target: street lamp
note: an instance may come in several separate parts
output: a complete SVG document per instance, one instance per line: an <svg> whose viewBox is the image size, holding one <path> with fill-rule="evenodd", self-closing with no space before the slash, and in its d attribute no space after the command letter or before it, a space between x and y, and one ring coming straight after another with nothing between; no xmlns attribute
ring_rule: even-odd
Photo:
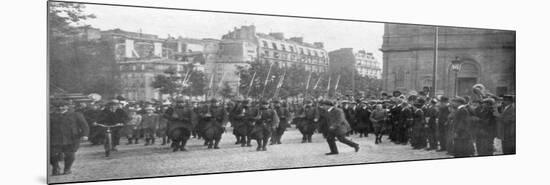
<svg viewBox="0 0 550 185"><path fill-rule="evenodd" d="M451 70L455 72L455 81L454 96L457 96L458 90L458 73L460 72L461 68L462 62L457 55L453 61L451 61Z"/></svg>

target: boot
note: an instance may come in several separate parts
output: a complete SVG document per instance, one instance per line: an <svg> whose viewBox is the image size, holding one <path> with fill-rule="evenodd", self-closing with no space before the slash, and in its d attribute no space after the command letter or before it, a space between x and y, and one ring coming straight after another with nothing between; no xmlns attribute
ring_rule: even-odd
<svg viewBox="0 0 550 185"><path fill-rule="evenodd" d="M52 176L56 176L61 175L60 170L59 164L57 162L53 164L52 165Z"/></svg>
<svg viewBox="0 0 550 185"><path fill-rule="evenodd" d="M252 146L251 143L251 138L247 136L247 140L246 138L247 144L246 145L247 147L251 147Z"/></svg>
<svg viewBox="0 0 550 185"><path fill-rule="evenodd" d="M256 151L261 151L262 149L262 141L258 139L257 142L258 145Z"/></svg>
<svg viewBox="0 0 550 185"><path fill-rule="evenodd" d="M149 138L147 138L146 137L144 146L148 146L149 144Z"/></svg>
<svg viewBox="0 0 550 185"><path fill-rule="evenodd" d="M266 147L267 143L267 139L265 139L263 140L262 151L266 151L267 150Z"/></svg>
<svg viewBox="0 0 550 185"><path fill-rule="evenodd" d="M165 145L166 143L166 137L162 137L162 141L161 145Z"/></svg>
<svg viewBox="0 0 550 185"><path fill-rule="evenodd" d="M187 151L185 147L187 142L187 140L183 140L181 146L179 148L180 151Z"/></svg>
<svg viewBox="0 0 550 185"><path fill-rule="evenodd" d="M307 137L308 143L311 143L312 141L312 135L308 135Z"/></svg>
<svg viewBox="0 0 550 185"><path fill-rule="evenodd" d="M138 138L136 137L134 140L134 144L140 144L138 142Z"/></svg>
<svg viewBox="0 0 550 185"><path fill-rule="evenodd" d="M128 139L127 145L128 145L132 144L132 140L133 139L129 138Z"/></svg>
<svg viewBox="0 0 550 185"><path fill-rule="evenodd" d="M306 143L307 141L307 136L305 135L303 135L302 140L301 144L302 143Z"/></svg>
<svg viewBox="0 0 550 185"><path fill-rule="evenodd" d="M215 139L214 148L215 149L220 149L219 145L218 147L220 140L221 139L217 139L216 141Z"/></svg>
<svg viewBox="0 0 550 185"><path fill-rule="evenodd" d="M179 142L174 142L176 141L172 142L173 152L177 152L180 148Z"/></svg>
<svg viewBox="0 0 550 185"><path fill-rule="evenodd" d="M75 154L73 153L65 153L64 164L64 173L62 174L67 175L72 173L71 170L72 165L75 159Z"/></svg>
<svg viewBox="0 0 550 185"><path fill-rule="evenodd" d="M149 144L154 145L155 143L155 138L153 138L155 137L151 138L151 143Z"/></svg>
<svg viewBox="0 0 550 185"><path fill-rule="evenodd" d="M329 146L330 152L325 154L326 155L334 155L338 154L338 150L335 142L334 141L332 142L328 142Z"/></svg>

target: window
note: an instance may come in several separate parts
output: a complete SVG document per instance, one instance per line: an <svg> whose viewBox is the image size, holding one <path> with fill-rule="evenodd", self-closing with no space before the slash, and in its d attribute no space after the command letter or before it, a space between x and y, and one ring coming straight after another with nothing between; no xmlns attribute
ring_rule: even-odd
<svg viewBox="0 0 550 185"><path fill-rule="evenodd" d="M272 42L273 49L278 50L277 47L276 43Z"/></svg>
<svg viewBox="0 0 550 185"><path fill-rule="evenodd" d="M304 55L304 51L303 48L299 48L300 52L300 54Z"/></svg>
<svg viewBox="0 0 550 185"><path fill-rule="evenodd" d="M279 53L278 52L274 52L273 55L274 58L279 58Z"/></svg>
<svg viewBox="0 0 550 185"><path fill-rule="evenodd" d="M281 50L286 51L286 48L284 44L281 44Z"/></svg>
<svg viewBox="0 0 550 185"><path fill-rule="evenodd" d="M317 52L318 51L314 51L314 54L317 58L319 56Z"/></svg>
<svg viewBox="0 0 550 185"><path fill-rule="evenodd" d="M292 46L288 46L290 47L290 51L292 52L296 52L294 50L294 47Z"/></svg>
<svg viewBox="0 0 550 185"><path fill-rule="evenodd" d="M269 57L269 51L267 50L265 50L264 53L266 57Z"/></svg>
<svg viewBox="0 0 550 185"><path fill-rule="evenodd" d="M268 43L266 41L262 41L263 45L263 47L268 48L269 48Z"/></svg>
<svg viewBox="0 0 550 185"><path fill-rule="evenodd" d="M311 50L309 49L307 49L307 55L310 56L311 56Z"/></svg>

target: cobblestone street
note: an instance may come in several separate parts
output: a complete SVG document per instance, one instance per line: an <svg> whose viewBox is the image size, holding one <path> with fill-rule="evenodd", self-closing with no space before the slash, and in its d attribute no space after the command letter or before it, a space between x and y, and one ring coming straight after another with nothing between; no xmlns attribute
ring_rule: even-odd
<svg viewBox="0 0 550 185"><path fill-rule="evenodd" d="M289 128L283 137L282 145L269 145L266 152L259 152L255 150L255 140L252 147L240 147L240 145L234 145L235 139L230 129L224 134L218 150L208 149L202 145L203 141L192 138L188 143L187 152L172 152L168 145L160 146L158 142L152 146L143 146L143 141L137 145L125 145L125 139L121 139L122 145L118 147L119 151L114 153L108 158L104 157L103 146L91 146L87 144L83 144L77 153L77 159L73 167L73 174L49 177L49 183L112 179L174 175L194 174L237 171L299 167L362 163L442 158L451 157L442 152L419 150L413 150L409 145L396 145L390 142L384 136L383 143L378 145L374 145L374 134L365 139L357 136L349 137L354 141L359 143L361 148L357 154L351 147L338 143L340 155L325 156L324 154L329 151L328 146L321 134L314 134L312 143L301 144L301 134L294 128Z"/></svg>

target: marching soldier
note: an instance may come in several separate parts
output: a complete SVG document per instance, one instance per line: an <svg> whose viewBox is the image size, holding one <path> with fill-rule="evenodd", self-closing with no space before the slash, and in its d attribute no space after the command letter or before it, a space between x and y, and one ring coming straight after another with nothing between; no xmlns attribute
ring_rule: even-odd
<svg viewBox="0 0 550 185"><path fill-rule="evenodd" d="M257 140L258 146L256 151L267 151L266 146L268 141L272 135L273 131L278 127L279 123L279 119L277 114L275 110L269 108L269 104L266 100L262 100L260 110L255 118L256 121L252 133L252 137Z"/></svg>
<svg viewBox="0 0 550 185"><path fill-rule="evenodd" d="M247 133L248 131L246 127L245 117L246 111L246 102L242 100L235 100L235 105L230 109L229 114L229 120L233 129L233 134L235 135L236 139L236 144L240 144L243 148L246 144L246 138L248 134Z"/></svg>
<svg viewBox="0 0 550 185"><path fill-rule="evenodd" d="M320 101L321 108L324 110L324 114L322 115L326 120L327 131L327 135L326 139L329 146L330 152L325 155L334 155L339 153L336 143L335 144L336 139L341 142L355 149L355 153L359 151L359 145L349 140L345 136L351 129L350 125L347 122L343 110L339 108L333 106L333 103L327 100Z"/></svg>
<svg viewBox="0 0 550 185"><path fill-rule="evenodd" d="M385 109L383 109L382 104L377 104L375 109L369 116L369 118L372 123L374 128L375 138L375 144L377 144L381 143L382 133L387 115L387 113Z"/></svg>
<svg viewBox="0 0 550 185"><path fill-rule="evenodd" d="M168 120L168 132L169 137L172 141L173 152L180 151L186 151L185 147L193 129L197 123L197 116L193 111L191 107L181 96L176 99L176 105L167 109L163 117Z"/></svg>
<svg viewBox="0 0 550 185"><path fill-rule="evenodd" d="M52 175L54 176L61 175L59 163L63 155L64 165L64 169L63 174L71 174L71 168L75 158L75 154L79 148L80 140L86 140L89 133L88 125L83 115L80 113L69 111L69 103L65 101L51 102L56 108L55 112L50 114L50 163L52 166Z"/></svg>
<svg viewBox="0 0 550 185"><path fill-rule="evenodd" d="M302 138L302 143L306 143L307 142L311 143L312 141L312 136L317 126L316 122L318 122L320 116L317 107L313 106L313 102L310 100L305 100L303 106L298 108L297 107L296 115L293 121L296 125L303 137Z"/></svg>
<svg viewBox="0 0 550 185"><path fill-rule="evenodd" d="M159 114L159 122L158 127L156 130L156 134L162 141L161 145L164 145L170 142L170 141L168 138L168 118L167 120L164 116L160 116L160 115L164 115L164 113L168 110L169 106L167 105L162 105L157 113L158 114Z"/></svg>
<svg viewBox="0 0 550 185"><path fill-rule="evenodd" d="M271 139L271 145L276 144L281 144L281 138L284 133L286 130L286 128L290 127L289 122L288 124L288 119L290 119L290 113L287 107L285 106L281 106L281 102L278 100L274 100L273 103L273 107L275 110L279 119L279 124L276 128L272 138Z"/></svg>
<svg viewBox="0 0 550 185"><path fill-rule="evenodd" d="M218 101L215 99L211 99L210 104L203 108L199 115L204 124L201 132L209 149L213 148L215 149L219 149L219 143L225 128L223 127L227 122L227 113L224 107L219 105Z"/></svg>

